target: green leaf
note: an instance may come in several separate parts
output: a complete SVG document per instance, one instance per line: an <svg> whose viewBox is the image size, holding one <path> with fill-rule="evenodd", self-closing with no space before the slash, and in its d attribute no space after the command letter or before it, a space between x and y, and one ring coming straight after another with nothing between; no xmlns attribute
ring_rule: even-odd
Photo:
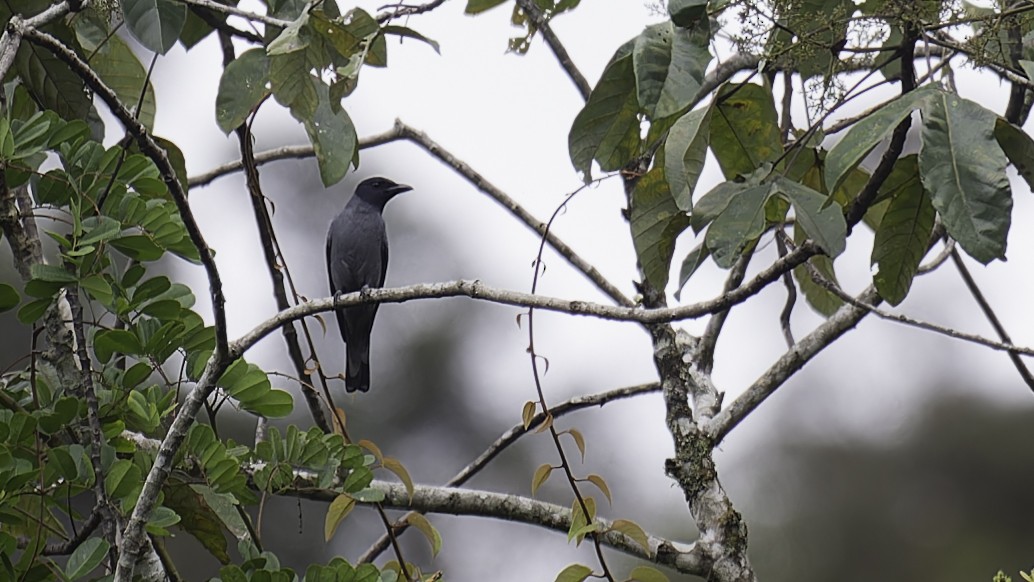
<svg viewBox="0 0 1034 582"><path fill-rule="evenodd" d="M17 306L20 301L20 297L16 289L10 285L0 283L0 312L7 311Z"/></svg>
<svg viewBox="0 0 1034 582"><path fill-rule="evenodd" d="M4 118L0 118L0 159L7 160L12 160L15 149L14 138L11 129L10 124L5 116Z"/></svg>
<svg viewBox="0 0 1034 582"><path fill-rule="evenodd" d="M356 57L356 65L360 64L362 56L359 50L366 39L380 31L379 26L375 19L362 9L356 8L350 10L344 19L332 19L322 12L314 11L310 14L310 26L344 58Z"/></svg>
<svg viewBox="0 0 1034 582"><path fill-rule="evenodd" d="M693 110L679 118L670 129L664 145L664 172L672 195L679 209L689 212L693 204L692 196L705 163L710 131L711 106L703 109Z"/></svg>
<svg viewBox="0 0 1034 582"><path fill-rule="evenodd" d="M717 265L723 268L730 268L739 256L753 244L764 231L766 223L765 218L765 207L771 193L771 187L767 184L747 188L737 192L731 197L726 207L709 226L705 239L706 246L711 249L712 257Z"/></svg>
<svg viewBox="0 0 1034 582"><path fill-rule="evenodd" d="M439 43L410 28L404 26L388 25L382 28L382 34L390 34L406 38L411 38L428 44L436 53L441 54Z"/></svg>
<svg viewBox="0 0 1034 582"><path fill-rule="evenodd" d="M80 544L69 558L65 568L65 575L71 580L77 580L85 577L102 563L106 557L110 546L107 541L102 538L91 537Z"/></svg>
<svg viewBox="0 0 1034 582"><path fill-rule="evenodd" d="M825 183L829 191L835 190L850 171L858 165L872 149L885 139L889 138L898 124L940 91L934 85L926 85L886 103L877 110L854 125L842 139L828 152L825 162Z"/></svg>
<svg viewBox="0 0 1034 582"><path fill-rule="evenodd" d="M109 495L115 498L120 498L125 496L132 492L134 488L139 486L142 481L142 473L139 467L134 464L130 461L125 459L118 459L110 467L104 481L105 489Z"/></svg>
<svg viewBox="0 0 1034 582"><path fill-rule="evenodd" d="M129 46L118 35L111 35L105 45L105 50L97 51L90 61L90 65L98 75L117 95L121 103L131 110L138 110L137 118L147 129L153 129L156 107L155 94L154 89L147 77L147 72ZM142 90L146 81L147 85L141 102Z"/></svg>
<svg viewBox="0 0 1034 582"><path fill-rule="evenodd" d="M669 578L664 574L655 568L648 566L638 566L633 568L629 575L629 580L637 582L669 582Z"/></svg>
<svg viewBox="0 0 1034 582"><path fill-rule="evenodd" d="M425 516L419 513L411 513L406 516L406 521L422 533L431 545L432 553L432 557L437 556L440 551L442 544L442 538L438 531Z"/></svg>
<svg viewBox="0 0 1034 582"><path fill-rule="evenodd" d="M572 564L563 569L556 577L555 582L582 582L592 574L592 570L588 567L580 564Z"/></svg>
<svg viewBox="0 0 1034 582"><path fill-rule="evenodd" d="M108 240L118 235L121 231L122 227L120 222L112 218L105 216L89 217L83 221L84 235L78 242L80 246L92 244Z"/></svg>
<svg viewBox="0 0 1034 582"><path fill-rule="evenodd" d="M269 56L282 55L304 50L310 43L309 12L304 11L293 21L273 40L267 46L266 51Z"/></svg>
<svg viewBox="0 0 1034 582"><path fill-rule="evenodd" d="M34 323L42 317L50 306L53 301L49 298L44 298L33 301L22 306L19 310L17 316L20 322L27 325Z"/></svg>
<svg viewBox="0 0 1034 582"><path fill-rule="evenodd" d="M773 162L782 155L782 147L776 111L771 90L765 86L748 83L737 84L731 83L723 86L716 95L710 126L710 145L726 178L730 179L749 174L767 162Z"/></svg>
<svg viewBox="0 0 1034 582"><path fill-rule="evenodd" d="M170 50L177 40L186 20L186 5L170 0L120 0L121 5L126 24L131 34L146 48L154 52L164 55Z"/></svg>
<svg viewBox="0 0 1034 582"><path fill-rule="evenodd" d="M250 114L269 93L268 83L269 67L269 58L262 49L252 49L242 54L235 60L227 65L220 79L216 103L216 118L218 126L227 134L244 123Z"/></svg>
<svg viewBox="0 0 1034 582"><path fill-rule="evenodd" d="M934 208L920 181L919 170L912 157L913 179L900 189L892 199L875 234L871 262L878 265L878 271L872 279L881 296L892 305L897 305L906 297L923 256L927 253L927 246L935 221Z"/></svg>
<svg viewBox="0 0 1034 582"><path fill-rule="evenodd" d="M695 25L702 19L707 17L707 0L669 0L667 8L668 13L675 24L680 27L690 27Z"/></svg>
<svg viewBox="0 0 1034 582"><path fill-rule="evenodd" d="M356 502L351 496L344 494L340 494L329 505L325 519L324 533L325 541L330 541L342 520L348 515L355 506Z"/></svg>
<svg viewBox="0 0 1034 582"><path fill-rule="evenodd" d="M811 271L804 265L798 265L792 272L808 304L817 312L825 317L829 317L843 305L843 301L835 294L828 290L813 277ZM837 284L837 278L835 273L833 261L828 257L823 255L818 255L808 259L808 263L816 269L826 279ZM795 238L802 241L807 237L798 234L795 228Z"/></svg>
<svg viewBox="0 0 1034 582"><path fill-rule="evenodd" d="M24 42L17 51L15 66L18 76L35 100L45 109L54 110L63 120L86 119L91 112L92 102L81 79L69 69L67 65L48 51Z"/></svg>
<svg viewBox="0 0 1034 582"><path fill-rule="evenodd" d="M947 93L939 93L930 99L924 111L923 144L918 160L922 181L949 234L975 259L985 264L996 258L1005 259L1006 241L1011 219L1012 201L1010 187L1005 171L1008 161L993 135L997 116L978 104Z"/></svg>
<svg viewBox="0 0 1034 582"><path fill-rule="evenodd" d="M699 90L711 57L709 49L709 26L706 20L694 30L674 27L670 21L648 26L634 41L633 58L639 106L654 120L666 118L691 105Z"/></svg>
<svg viewBox="0 0 1034 582"><path fill-rule="evenodd" d="M675 293L675 299L679 301L681 292L691 277L703 264L710 255L710 250L703 241L689 252L683 260L680 268L678 288Z"/></svg>
<svg viewBox="0 0 1034 582"><path fill-rule="evenodd" d="M75 274L61 267L39 263L31 265L30 272L33 279L49 282L66 284L67 283L76 283L78 280Z"/></svg>
<svg viewBox="0 0 1034 582"><path fill-rule="evenodd" d="M665 176L663 159L657 159L653 168L644 175L635 186L632 196L630 219L633 244L639 261L647 280L657 291L662 292L667 285L676 238L689 226L689 217L678 208L671 194ZM663 158L663 153L658 151L658 158Z"/></svg>
<svg viewBox="0 0 1034 582"><path fill-rule="evenodd" d="M127 355L140 355L144 353L143 347L135 334L126 330L111 329L98 331L94 339L94 345L95 355L101 363L107 363L114 354Z"/></svg>
<svg viewBox="0 0 1034 582"><path fill-rule="evenodd" d="M248 410L267 418L282 418L288 416L293 410L293 396L288 392L277 389L273 389L258 399L241 404Z"/></svg>
<svg viewBox="0 0 1034 582"><path fill-rule="evenodd" d="M604 172L618 170L635 157L640 143L640 123L638 115L639 108L630 45L626 45L618 50L591 94L585 105L575 118L568 139L570 158L576 170L582 173L585 183L591 181L592 161L596 160Z"/></svg>
<svg viewBox="0 0 1034 582"><path fill-rule="evenodd" d="M94 274L84 278L80 283L81 286L90 296L104 304L110 304L113 299L113 291L109 284L102 276Z"/></svg>
<svg viewBox="0 0 1034 582"><path fill-rule="evenodd" d="M316 87L318 98L318 105L311 119L302 120L315 152L323 184L328 187L338 182L346 175L358 146L358 139L351 119L344 109L332 107L327 86L319 82Z"/></svg>
<svg viewBox="0 0 1034 582"><path fill-rule="evenodd" d="M1022 129L1010 123L1003 118L997 118L994 131L996 140L1019 174L1027 183L1030 188L1034 191L1034 140Z"/></svg>
<svg viewBox="0 0 1034 582"><path fill-rule="evenodd" d="M299 51L291 53L275 55L270 58L269 71L269 77L272 91L278 103L290 108L292 114L298 121L305 121L313 116L319 104L319 95L316 87L323 84L309 72L311 63L307 60L307 51Z"/></svg>
<svg viewBox="0 0 1034 582"><path fill-rule="evenodd" d="M508 0L468 0L464 12L470 15L475 15L502 4Z"/></svg>
<svg viewBox="0 0 1034 582"><path fill-rule="evenodd" d="M830 257L835 257L845 251L847 228L842 209L837 203L831 203L828 197L800 183L780 177L776 182L777 189L789 199L795 211L796 223L802 227L805 233Z"/></svg>

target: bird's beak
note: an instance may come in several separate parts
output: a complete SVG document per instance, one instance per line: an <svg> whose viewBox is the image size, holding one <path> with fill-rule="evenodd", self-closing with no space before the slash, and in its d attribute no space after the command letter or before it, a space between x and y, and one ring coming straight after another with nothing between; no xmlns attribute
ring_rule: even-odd
<svg viewBox="0 0 1034 582"><path fill-rule="evenodd" d="M411 186L403 184L397 184L388 189L388 191L392 196L405 192L410 191L413 189Z"/></svg>

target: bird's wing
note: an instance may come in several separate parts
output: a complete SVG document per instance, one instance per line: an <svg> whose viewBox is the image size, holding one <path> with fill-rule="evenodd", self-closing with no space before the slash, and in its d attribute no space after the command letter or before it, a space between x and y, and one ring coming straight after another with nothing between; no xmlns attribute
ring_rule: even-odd
<svg viewBox="0 0 1034 582"><path fill-rule="evenodd" d="M386 236L381 240L381 260L379 281L378 282L377 287L383 287L385 281L388 261L388 244Z"/></svg>

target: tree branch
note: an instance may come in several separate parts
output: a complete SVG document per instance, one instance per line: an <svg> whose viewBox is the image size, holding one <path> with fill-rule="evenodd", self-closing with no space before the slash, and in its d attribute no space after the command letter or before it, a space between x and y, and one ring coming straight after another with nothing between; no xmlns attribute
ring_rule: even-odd
<svg viewBox="0 0 1034 582"><path fill-rule="evenodd" d="M551 27L543 12L533 0L517 0L517 4L529 18L531 22L541 34L547 45L554 54L559 64L577 88L583 100L587 101L591 92L591 86L575 65L569 54Z"/></svg>
<svg viewBox="0 0 1034 582"><path fill-rule="evenodd" d="M707 432L716 444L720 443L728 433L808 362L866 316L870 311L846 303L824 322L790 348L774 363L743 393L711 420L706 427ZM870 287L860 295L860 299L869 303L880 300L874 288Z"/></svg>
<svg viewBox="0 0 1034 582"><path fill-rule="evenodd" d="M369 486L383 492L386 498L381 502L384 507L463 516L488 517L534 525L566 534L571 525L571 509L562 506L525 497L480 490L415 485L412 498L403 484L376 480ZM611 530L600 534L601 543L632 556L671 568L684 573L706 576L711 564L698 549L698 544L686 544L647 534L648 548L641 547L635 540L616 531ZM329 503L341 494L333 489L318 489L318 474L308 471L295 469L293 487L283 490L284 494ZM264 465L256 464L241 467L250 476ZM613 525L612 521L596 517L603 529L609 530Z"/></svg>

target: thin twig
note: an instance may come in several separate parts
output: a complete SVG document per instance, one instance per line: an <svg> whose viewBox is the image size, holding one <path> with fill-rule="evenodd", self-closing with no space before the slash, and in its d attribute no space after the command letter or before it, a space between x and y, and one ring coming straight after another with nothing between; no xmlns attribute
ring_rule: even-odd
<svg viewBox="0 0 1034 582"><path fill-rule="evenodd" d="M523 436L538 429L547 417L540 411L532 418L527 427L522 423L518 423L505 432L464 468L444 484L449 487L458 487L464 484L483 469L503 451ZM610 402L643 394L659 392L660 387L659 383L650 383L616 389L601 393L577 397L553 406L549 411L554 419L579 410L594 406L601 407ZM371 562L389 546L390 538L385 533L361 555L356 562L361 563ZM393 531L397 536L409 526L405 515L393 524Z"/></svg>
<svg viewBox="0 0 1034 582"><path fill-rule="evenodd" d="M551 27L548 20L534 0L517 0L517 4L528 17L533 25L542 35L547 45L553 53L561 67L577 88L583 99L587 101L591 92L591 86L575 65L569 54Z"/></svg>

